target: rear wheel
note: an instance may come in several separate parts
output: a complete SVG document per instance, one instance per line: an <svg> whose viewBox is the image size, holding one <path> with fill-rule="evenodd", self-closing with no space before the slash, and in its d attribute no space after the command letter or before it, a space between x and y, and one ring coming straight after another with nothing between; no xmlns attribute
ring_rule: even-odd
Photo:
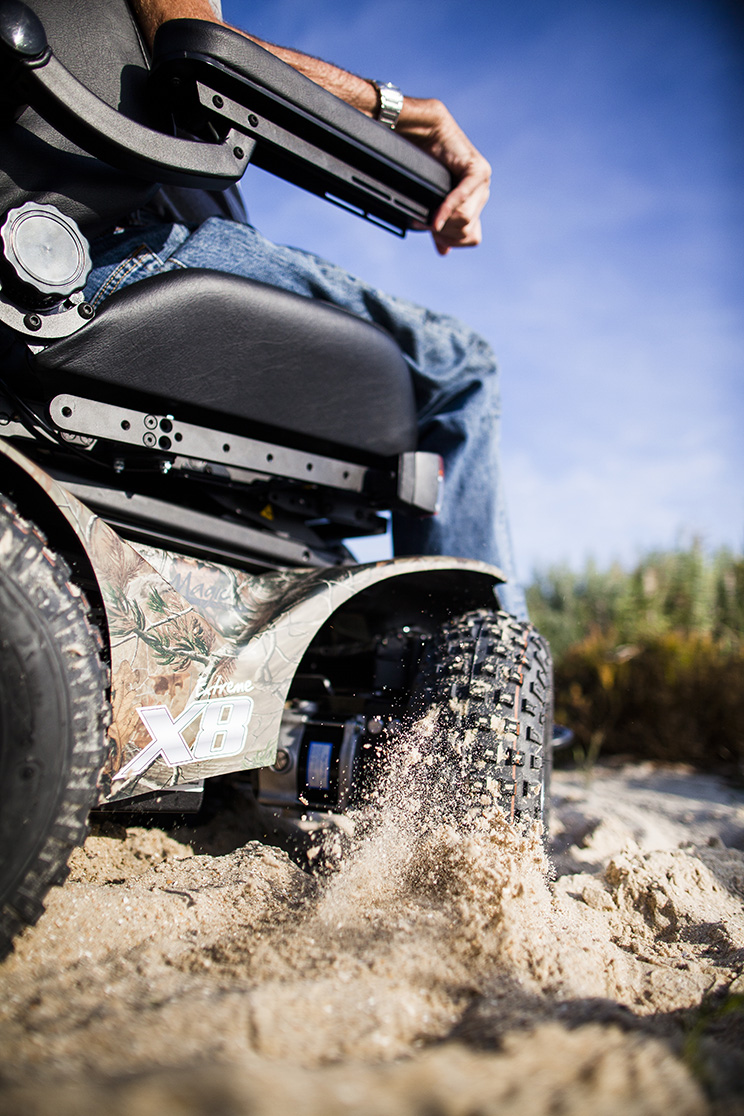
<svg viewBox="0 0 744 1116"><path fill-rule="evenodd" d="M549 649L543 638L530 626L505 613L479 609L447 624L428 646L412 696L411 711L425 727L417 733L428 767L429 794L459 820L477 817L493 805L499 806L510 820L546 821L551 757L552 701L552 667Z"/></svg>
<svg viewBox="0 0 744 1116"><path fill-rule="evenodd" d="M34 923L43 911L42 901L50 886L63 880L70 851L85 838L87 814L96 797L96 781L105 756L105 732L108 710L98 634L89 621L86 601L72 581L65 562L45 545L45 539L0 496L0 957L9 951L13 937L25 924Z"/></svg>

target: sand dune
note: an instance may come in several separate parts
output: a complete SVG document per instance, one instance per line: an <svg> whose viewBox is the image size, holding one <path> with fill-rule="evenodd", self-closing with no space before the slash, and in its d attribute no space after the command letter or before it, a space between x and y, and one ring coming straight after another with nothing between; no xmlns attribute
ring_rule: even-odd
<svg viewBox="0 0 744 1116"><path fill-rule="evenodd" d="M345 855L332 872L311 877L280 850L248 840L256 816L237 799L206 829L195 832L108 828L74 855L70 880L48 898L47 912L0 968L0 1109L9 1116L198 1116L209 1114L452 1114L714 1114L744 1113L744 795L716 778L678 769L638 765L555 775L550 861L536 834L519 834L496 813L466 830L427 815L412 782L341 834Z"/></svg>

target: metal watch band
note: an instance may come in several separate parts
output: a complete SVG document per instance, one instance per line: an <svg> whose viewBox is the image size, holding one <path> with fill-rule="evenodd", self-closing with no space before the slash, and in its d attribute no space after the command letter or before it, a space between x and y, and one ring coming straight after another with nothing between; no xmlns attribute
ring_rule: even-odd
<svg viewBox="0 0 744 1116"><path fill-rule="evenodd" d="M379 97L379 105L377 115L378 122L392 129L396 126L404 101L404 97L400 89L392 83L372 80L372 84L377 88Z"/></svg>

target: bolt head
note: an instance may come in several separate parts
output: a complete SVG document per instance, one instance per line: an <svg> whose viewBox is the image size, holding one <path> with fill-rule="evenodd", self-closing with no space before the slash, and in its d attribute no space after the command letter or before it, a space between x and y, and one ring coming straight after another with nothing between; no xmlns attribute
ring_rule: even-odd
<svg viewBox="0 0 744 1116"><path fill-rule="evenodd" d="M277 751L276 758L273 766L275 771L282 773L288 770L291 766L291 758L289 753L284 749L279 748Z"/></svg>

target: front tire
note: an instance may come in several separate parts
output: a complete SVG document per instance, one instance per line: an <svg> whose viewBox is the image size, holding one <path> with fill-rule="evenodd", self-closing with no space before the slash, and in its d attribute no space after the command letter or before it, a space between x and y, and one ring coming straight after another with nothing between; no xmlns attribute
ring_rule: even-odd
<svg viewBox="0 0 744 1116"><path fill-rule="evenodd" d="M24 925L35 923L43 910L42 900L51 886L64 880L69 852L85 838L87 813L96 799L96 782L106 754L105 731L109 709L98 634L89 621L87 604L80 590L72 582L65 562L48 548L39 532L19 516L11 504L0 496L0 958L10 951L12 940Z"/></svg>
<svg viewBox="0 0 744 1116"><path fill-rule="evenodd" d="M427 750L429 794L459 821L476 818L495 805L502 809L510 821L546 822L551 762L552 698L552 664L547 642L527 623L522 623L507 613L479 610L447 623L427 648L410 704L415 717L428 723L422 735Z"/></svg>

